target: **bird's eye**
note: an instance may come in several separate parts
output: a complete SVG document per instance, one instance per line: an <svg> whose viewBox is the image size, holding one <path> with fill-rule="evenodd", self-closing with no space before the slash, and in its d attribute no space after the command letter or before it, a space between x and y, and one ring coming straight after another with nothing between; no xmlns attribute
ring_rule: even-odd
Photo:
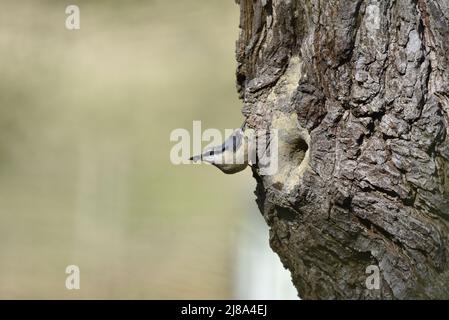
<svg viewBox="0 0 449 320"><path fill-rule="evenodd" d="M214 151L212 149L210 152L209 150L209 155L212 156L214 155Z"/></svg>

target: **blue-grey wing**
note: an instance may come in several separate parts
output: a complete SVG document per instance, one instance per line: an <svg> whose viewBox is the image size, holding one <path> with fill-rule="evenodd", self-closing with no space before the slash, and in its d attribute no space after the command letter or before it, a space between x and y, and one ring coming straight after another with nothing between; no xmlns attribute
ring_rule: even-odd
<svg viewBox="0 0 449 320"><path fill-rule="evenodd" d="M225 141L221 147L221 152L227 151L231 151L231 149L234 153L241 145L243 140L243 133L241 129L238 129Z"/></svg>
<svg viewBox="0 0 449 320"><path fill-rule="evenodd" d="M203 154L193 157L189 159L195 161L201 160L203 156L207 155L211 156L211 155L223 153L223 152L232 150L232 152L234 152L241 146L243 139L243 133L242 129L237 129L233 134L227 138L223 144L218 146L215 146L207 150L205 150Z"/></svg>

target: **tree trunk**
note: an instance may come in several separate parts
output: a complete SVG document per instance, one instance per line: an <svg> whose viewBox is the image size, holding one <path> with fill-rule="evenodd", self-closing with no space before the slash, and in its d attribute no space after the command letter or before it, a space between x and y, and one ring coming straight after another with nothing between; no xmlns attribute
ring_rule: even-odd
<svg viewBox="0 0 449 320"><path fill-rule="evenodd" d="M261 175L258 169L253 169L257 184L257 202L270 229L270 245L289 270L300 297L305 299L340 298L386 298L393 299L416 298L449 298L449 67L449 3L445 0L240 0L241 15L240 36L237 46L237 87L244 104L243 112L249 126L255 129L279 129L279 171L273 175ZM368 265L378 267L380 272L380 288L366 286Z"/></svg>

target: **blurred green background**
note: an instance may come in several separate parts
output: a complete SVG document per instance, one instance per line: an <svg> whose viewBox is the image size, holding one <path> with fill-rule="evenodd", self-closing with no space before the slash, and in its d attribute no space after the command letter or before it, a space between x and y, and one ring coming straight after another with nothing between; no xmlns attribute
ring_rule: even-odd
<svg viewBox="0 0 449 320"><path fill-rule="evenodd" d="M254 202L254 183L249 170L234 176L225 176L212 166L172 165L169 158L170 150L174 143L169 140L170 132L177 128L192 129L192 120L201 120L203 128L238 128L243 120L235 87L235 42L238 36L238 7L232 0L69 1L1 1L0 20L0 298L146 298L217 299L239 297L235 289L245 281L236 276L240 232L245 232L245 221L255 219L261 224L263 246L269 251L266 231ZM70 31L65 28L65 7L71 4L79 5L81 13L81 29ZM65 268L72 263L81 268L81 290L67 290Z"/></svg>

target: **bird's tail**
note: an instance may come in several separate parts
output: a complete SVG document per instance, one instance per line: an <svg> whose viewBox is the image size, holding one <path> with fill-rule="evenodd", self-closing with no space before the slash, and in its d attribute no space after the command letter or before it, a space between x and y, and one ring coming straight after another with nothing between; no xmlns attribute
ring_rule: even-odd
<svg viewBox="0 0 449 320"><path fill-rule="evenodd" d="M240 128L243 132L246 128L247 122L247 120L246 117L243 123Z"/></svg>

